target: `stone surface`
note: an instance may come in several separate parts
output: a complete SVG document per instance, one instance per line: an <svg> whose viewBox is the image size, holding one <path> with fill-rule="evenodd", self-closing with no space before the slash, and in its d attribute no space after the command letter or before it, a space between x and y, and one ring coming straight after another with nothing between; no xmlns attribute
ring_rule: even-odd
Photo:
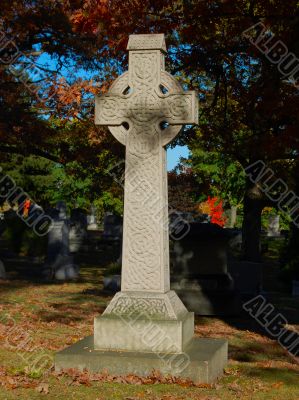
<svg viewBox="0 0 299 400"><path fill-rule="evenodd" d="M87 217L84 210L78 208L71 211L70 223L69 240L69 249L71 253L77 253L81 249L84 242L87 236Z"/></svg>
<svg viewBox="0 0 299 400"><path fill-rule="evenodd" d="M299 296L299 281L293 280L292 283L292 296L297 297L295 296Z"/></svg>
<svg viewBox="0 0 299 400"><path fill-rule="evenodd" d="M233 277L234 277L235 284L239 291L241 295L253 296L261 292L263 280L263 263L257 263L245 261L230 261L229 268Z"/></svg>
<svg viewBox="0 0 299 400"><path fill-rule="evenodd" d="M116 139L126 146L125 195L124 214L122 291L132 291L167 292L170 288L169 273L168 224L166 154L165 146L177 136L183 124L192 124L198 121L197 100L195 92L184 92L176 79L165 71L164 59L165 45L163 35L142 35L142 37L132 35L129 42L129 71L120 76L113 84L107 94L96 98L95 123L101 125L107 125ZM169 124L164 130L161 124L164 122ZM139 42L142 48L137 48Z"/></svg>
<svg viewBox="0 0 299 400"><path fill-rule="evenodd" d="M219 339L194 338L185 349L184 353L153 353L110 351L105 351L95 350L93 345L94 341L92 335L70 347L56 354L55 359L55 368L57 372L63 369L75 368L79 370L87 369L95 373L103 371L107 371L113 375L121 375L134 374L140 376L148 376L154 371L159 371L164 376L171 375L185 379L189 379L196 383L212 383L216 381L218 376L222 374L223 370L227 364L227 341Z"/></svg>
<svg viewBox="0 0 299 400"><path fill-rule="evenodd" d="M122 238L123 224L123 220L120 216L111 214L110 215L106 215L104 218L104 227L103 236L102 234L103 239L114 240L119 240Z"/></svg>
<svg viewBox="0 0 299 400"><path fill-rule="evenodd" d="M96 215L96 209L94 205L92 205L90 211L90 215L87 216L87 229L90 230L97 230L98 228L97 220Z"/></svg>
<svg viewBox="0 0 299 400"><path fill-rule="evenodd" d="M94 326L94 331L95 349L111 349L124 350L145 351L150 352L165 351L171 347L173 352L182 352L184 347L189 343L193 336L194 332L194 317L193 313L188 312L183 304L174 291L170 291L165 294L147 293L142 294L138 292L134 293L121 292L117 293L103 314L95 319ZM151 340L147 340L148 333Z"/></svg>
<svg viewBox="0 0 299 400"><path fill-rule="evenodd" d="M280 236L280 216L278 215L271 215L273 216L269 216L269 221L268 225L267 236L271 237L275 237Z"/></svg>
<svg viewBox="0 0 299 400"><path fill-rule="evenodd" d="M128 46L129 54L129 71L120 76L113 84L107 94L96 98L95 124L108 126L113 136L126 147L125 184L121 292L116 294L102 316L95 318L94 337L94 344L88 340L56 355L56 367L87 368L93 370L109 369L111 373L134 373L147 376L154 368L166 374L165 361L161 361L160 353L170 359L177 354L179 358L193 357L184 370L185 376L195 381L210 381L223 371L227 358L227 343L223 341L214 342L193 340L194 326L193 313L189 313L174 291L170 291L168 215L166 155L165 146L177 136L183 125L198 123L198 100L195 92L184 92L176 79L166 72L164 60L166 49L164 35L149 35L130 35ZM175 374L175 370L168 367L167 373Z"/></svg>
<svg viewBox="0 0 299 400"><path fill-rule="evenodd" d="M6 271L3 263L0 259L0 279L6 279Z"/></svg>
<svg viewBox="0 0 299 400"><path fill-rule="evenodd" d="M74 265L74 260L70 253L69 238L70 224L66 212L66 205L62 202L58 202L56 208L48 211L53 220L53 225L48 235L48 245L46 261L43 267L43 274L46 279L50 279L67 280L77 278L79 271L78 267Z"/></svg>
<svg viewBox="0 0 299 400"><path fill-rule="evenodd" d="M189 232L180 240L173 242L171 257L171 288L175 290L188 309L200 315L231 315L238 314L241 310L241 303L233 279L228 270L227 248L229 237L225 229L213 224L205 223L191 222L189 225Z"/></svg>
<svg viewBox="0 0 299 400"><path fill-rule="evenodd" d="M120 290L121 288L121 275L111 275L113 276L108 276L103 278L103 285L104 289L112 292L116 292Z"/></svg>

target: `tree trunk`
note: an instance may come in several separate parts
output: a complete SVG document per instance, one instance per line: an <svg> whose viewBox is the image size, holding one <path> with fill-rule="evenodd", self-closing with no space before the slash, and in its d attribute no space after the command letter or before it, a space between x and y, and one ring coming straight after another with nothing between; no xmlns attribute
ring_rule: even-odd
<svg viewBox="0 0 299 400"><path fill-rule="evenodd" d="M230 219L229 226L230 228L234 228L236 224L237 220L237 206L231 206L230 211Z"/></svg>
<svg viewBox="0 0 299 400"><path fill-rule="evenodd" d="M264 205L263 198L263 194L258 186L247 179L246 186L246 190L244 198L244 215L242 229L242 239L243 259L247 261L256 262L261 262L261 241L260 237L261 233L261 216Z"/></svg>

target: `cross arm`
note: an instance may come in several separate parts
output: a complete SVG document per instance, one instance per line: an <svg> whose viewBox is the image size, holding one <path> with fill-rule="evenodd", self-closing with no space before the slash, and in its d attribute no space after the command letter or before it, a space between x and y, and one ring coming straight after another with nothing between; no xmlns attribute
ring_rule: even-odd
<svg viewBox="0 0 299 400"><path fill-rule="evenodd" d="M118 126L122 124L126 119L125 110L125 98L121 96L106 94L108 95L98 96L96 97L95 106L95 124L97 125Z"/></svg>
<svg viewBox="0 0 299 400"><path fill-rule="evenodd" d="M169 95L167 98L168 112L165 116L168 122L173 125L198 124L198 102L197 95L195 91L187 91L182 93Z"/></svg>

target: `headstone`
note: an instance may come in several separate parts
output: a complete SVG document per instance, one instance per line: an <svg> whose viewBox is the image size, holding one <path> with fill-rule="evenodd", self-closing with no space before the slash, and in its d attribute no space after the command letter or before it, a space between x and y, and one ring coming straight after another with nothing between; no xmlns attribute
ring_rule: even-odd
<svg viewBox="0 0 299 400"><path fill-rule="evenodd" d="M0 279L1 279L5 280L6 278L6 271L3 263L0 259Z"/></svg>
<svg viewBox="0 0 299 400"><path fill-rule="evenodd" d="M299 296L299 281L293 280L292 283L292 296L297 297L295 296Z"/></svg>
<svg viewBox="0 0 299 400"><path fill-rule="evenodd" d="M193 222L187 235L181 239L173 242L173 246L171 254L171 273L172 281L171 286L177 293L189 310L191 310L200 315L233 315L240 312L240 300L232 277L228 271L228 262L227 251L228 241L230 236L226 230L215 224Z"/></svg>
<svg viewBox="0 0 299 400"><path fill-rule="evenodd" d="M90 211L90 215L87 216L87 229L90 230L96 230L98 229L98 225L96 219L96 209L94 205L92 205Z"/></svg>
<svg viewBox="0 0 299 400"><path fill-rule="evenodd" d="M103 236L102 234L103 239L114 240L120 240L122 237L123 224L123 220L120 216L111 214L110 215L106 215L104 218L104 227Z"/></svg>
<svg viewBox="0 0 299 400"><path fill-rule="evenodd" d="M269 216L269 221L268 225L267 236L272 237L276 237L280 236L280 216L278 215L274 215Z"/></svg>
<svg viewBox="0 0 299 400"><path fill-rule="evenodd" d="M164 58L166 51L164 35L160 34L154 35L131 35L128 43L129 57L129 70L116 80L106 95L96 99L96 108L95 117L97 125L107 125L116 139L126 146L123 247L121 291L116 294L102 315L94 319L94 340L88 338L56 355L56 369L81 367L99 371L105 369L110 373L120 375L131 373L146 376L154 370L159 371L163 375L173 375L191 379L195 382L213 382L222 371L227 361L227 344L226 340L193 338L194 330L194 314L187 310L175 292L170 289L167 184L166 155L165 146L177 136L184 124L195 124L198 118L197 100L195 92L184 92L176 79L165 71Z"/></svg>
<svg viewBox="0 0 299 400"><path fill-rule="evenodd" d="M238 261L232 260L229 264L229 270L235 282L236 287L243 298L244 297L251 297L256 295L260 293L262 289L263 275L263 263L259 263L246 261Z"/></svg>
<svg viewBox="0 0 299 400"><path fill-rule="evenodd" d="M120 290L121 286L121 275L111 275L113 276L104 277L103 282L104 289L113 292L117 292Z"/></svg>
<svg viewBox="0 0 299 400"><path fill-rule="evenodd" d="M74 263L73 257L70 255L69 242L69 237L70 223L68 217L67 218L66 205L62 202L58 202L55 209L49 210L48 213L53 219L53 225L48 235L48 245L46 262L43 268L43 275L48 279L67 280L76 278L79 273L78 267Z"/></svg>
<svg viewBox="0 0 299 400"><path fill-rule="evenodd" d="M75 253L79 251L82 247L83 243L86 238L87 234L87 217L84 211L84 210L78 208L71 211L70 224L69 240L70 244L70 251L71 253Z"/></svg>
<svg viewBox="0 0 299 400"><path fill-rule="evenodd" d="M242 230L234 229L227 229L227 231L229 231L231 235L231 238L230 238L228 243L230 248L233 250L235 250L240 251L242 248Z"/></svg>

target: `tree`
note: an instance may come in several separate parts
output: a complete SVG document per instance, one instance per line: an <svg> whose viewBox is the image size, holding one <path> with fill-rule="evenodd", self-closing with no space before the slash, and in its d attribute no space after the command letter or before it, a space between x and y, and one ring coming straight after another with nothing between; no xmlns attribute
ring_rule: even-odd
<svg viewBox="0 0 299 400"><path fill-rule="evenodd" d="M241 0L213 0L205 2L194 0L183 1L129 0L111 2L104 0L50 1L37 2L30 1L12 2L4 1L3 18L6 32L17 32L18 43L24 51L32 51L39 47L53 56L63 65L64 56L91 68L99 67L101 80L109 74L111 79L126 67L127 60L124 54L128 33L165 32L170 46L169 63L172 70L181 82L198 91L201 105L199 128L186 128L178 141L200 149L226 155L229 159L245 168L258 160L281 166L298 157L299 141L297 133L298 125L298 92L296 87L285 79L277 67L277 62L270 62L254 43L262 31L257 27L244 37L244 32L260 21L265 25L272 44L279 38L293 54L299 54L297 1ZM4 132L13 132L10 138L4 135L10 151L19 151L18 132L27 133L22 135L23 151L41 151L48 153L52 148L56 157L56 148L50 140L53 133L53 125L47 120L38 117L32 106L43 109L29 99L26 92L18 104L21 120L16 122L14 110L6 121L13 121ZM78 81L70 89L60 80L53 86L54 95L47 105L46 113L55 114L67 120L71 118L86 121L90 116L90 101L93 91L92 84ZM247 179L245 188L243 237L244 241L244 256L253 261L259 260L259 235L261 211L268 202L259 186ZM68 156L76 158L78 153L73 154L71 143L64 144L65 148L58 154L58 158ZM4 94L6 112L20 96L10 101L8 89ZM99 92L104 91L109 83L109 78L95 89ZM25 35L26 22L34 15L33 21ZM7 74L10 87L14 88L14 78ZM42 139L37 134L42 128L45 132ZM105 135L106 130L101 130L99 136ZM49 137L49 146L43 141ZM267 41L262 37L264 49ZM32 149L32 143L38 144ZM275 55L272 50L272 60ZM30 115L34 117L31 123Z"/></svg>

